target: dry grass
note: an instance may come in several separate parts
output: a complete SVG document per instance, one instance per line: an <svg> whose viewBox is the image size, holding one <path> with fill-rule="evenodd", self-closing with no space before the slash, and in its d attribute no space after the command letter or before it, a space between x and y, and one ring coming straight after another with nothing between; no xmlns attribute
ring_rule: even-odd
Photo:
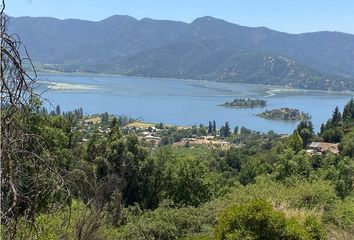
<svg viewBox="0 0 354 240"><path fill-rule="evenodd" d="M137 121L127 124L127 126L142 128L146 128L153 127L157 124L156 123L152 123Z"/></svg>
<svg viewBox="0 0 354 240"><path fill-rule="evenodd" d="M146 128L153 127L159 123L153 123L138 121L136 121L128 124L126 125L128 126L142 128ZM189 126L177 126L177 130L181 130L185 128L192 128ZM164 124L164 126L169 127L175 126L173 125L167 124Z"/></svg>
<svg viewBox="0 0 354 240"><path fill-rule="evenodd" d="M342 229L334 227L329 230L329 240L353 240L354 238L354 234L353 232L351 233Z"/></svg>
<svg viewBox="0 0 354 240"><path fill-rule="evenodd" d="M316 216L317 218L321 218L323 213L323 211L321 211L313 209L304 209L291 207L290 204L286 203L287 202L283 202L279 204L277 204L273 203L273 206L279 211L283 212L287 218L294 218L301 219L305 219L311 216Z"/></svg>

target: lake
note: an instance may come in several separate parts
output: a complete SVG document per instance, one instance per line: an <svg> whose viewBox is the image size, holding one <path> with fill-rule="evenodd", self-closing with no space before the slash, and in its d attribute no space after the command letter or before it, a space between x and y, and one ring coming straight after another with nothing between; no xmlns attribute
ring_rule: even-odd
<svg viewBox="0 0 354 240"><path fill-rule="evenodd" d="M236 126L243 126L250 129L263 132L273 130L278 133L291 133L299 122L293 121L265 120L254 115L265 110L260 108L250 109L234 109L217 106L235 98L260 98L268 100L266 109L286 107L295 108L308 113L312 116L312 121L317 132L319 130L321 123L325 122L331 115L334 108L338 106L342 109L344 104L353 97L353 93L340 93L289 89L284 87L280 87L219 82L209 81L132 77L82 74L58 74L40 73L37 79L38 85L36 90L51 103L44 102L49 109L59 104L63 112L82 107L85 113L90 114L106 112L119 115L124 115L148 122L152 122L186 126L201 124L207 125L210 120L215 120L219 127L228 120L232 128Z"/></svg>

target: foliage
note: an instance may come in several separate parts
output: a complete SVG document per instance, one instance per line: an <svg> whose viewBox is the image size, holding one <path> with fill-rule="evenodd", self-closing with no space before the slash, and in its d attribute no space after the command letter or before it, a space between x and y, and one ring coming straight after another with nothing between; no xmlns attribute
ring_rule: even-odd
<svg viewBox="0 0 354 240"><path fill-rule="evenodd" d="M352 196L348 197L342 201L338 201L324 216L324 218L326 222L334 224L338 227L350 232L352 234L354 234L354 200Z"/></svg>
<svg viewBox="0 0 354 240"><path fill-rule="evenodd" d="M188 205L197 206L201 203L205 202L209 200L211 195L209 183L207 178L208 170L206 166L202 163L195 159L183 159L176 164L178 165L173 165L174 170L171 170L172 174L170 186L167 190L167 194L171 197L174 202Z"/></svg>
<svg viewBox="0 0 354 240"><path fill-rule="evenodd" d="M352 99L344 106L343 113L340 112L338 107L336 107L332 114L332 116L326 123L321 126L321 131L320 135L325 141L330 142L339 143L348 130L354 127L354 100Z"/></svg>
<svg viewBox="0 0 354 240"><path fill-rule="evenodd" d="M298 131L296 129L291 137L290 136L289 142L289 146L293 151L297 153L302 149L304 144L303 145L303 141Z"/></svg>
<svg viewBox="0 0 354 240"><path fill-rule="evenodd" d="M226 122L224 126L221 127L220 132L220 136L225 137L229 137L231 133L230 130L230 126L228 122Z"/></svg>
<svg viewBox="0 0 354 240"><path fill-rule="evenodd" d="M344 157L338 164L338 177L336 182L336 186L337 190L339 196L343 198L350 195L353 191L353 186L354 178L353 180L354 172L354 161L348 157Z"/></svg>
<svg viewBox="0 0 354 240"><path fill-rule="evenodd" d="M70 207L65 208L55 212L49 212L38 215L33 221L32 223L24 218L21 219L19 223L19 230L14 239L25 239L52 240L66 239L71 240L81 240L116 239L118 235L118 231L104 221L104 213L88 207L81 202L73 201Z"/></svg>
<svg viewBox="0 0 354 240"><path fill-rule="evenodd" d="M131 221L121 229L123 239L156 239L167 240L180 239L189 235L194 235L205 231L210 228L208 220L209 218L202 212L198 209L192 207L176 208L166 205L168 206L162 206L154 211L147 211L138 216L134 216Z"/></svg>
<svg viewBox="0 0 354 240"><path fill-rule="evenodd" d="M295 120L302 120L292 135L286 138L281 138L273 132L262 134L242 127L239 132L237 127L232 135L228 121L217 131L215 121L209 121L208 128L201 125L180 130L160 123L156 125L165 145L190 137L204 136L208 133L238 144L227 150L216 148L188 146L176 149L169 146L152 147L127 128L122 132L120 128L132 120L123 116L117 118L105 113L95 116L98 121L94 124L92 116L84 116L82 107L68 112L63 112L59 105L48 113L32 90L33 79L27 74L22 65L20 42L15 36L7 34L3 0L1 12L1 138L1 227L1 237L8 239L76 239L80 240L117 239L211 239L214 234L214 239L327 239L326 231L334 238L353 236L354 216L353 182L354 170L353 152L354 132L354 103L353 99L344 106L342 114L337 106L331 117L321 128L320 138L326 141L340 143L341 155L310 155L303 150L315 136L308 114L289 108L264 112L265 117ZM229 81L241 73L239 81L255 81L276 75L275 82L285 83L290 79L296 79L295 85L311 87L313 82L324 78L315 71L298 65L286 57L232 52L223 63L223 67L207 76L218 80ZM265 106L265 100L236 100L226 106ZM318 86L323 89L333 88L337 78L326 77L326 83ZM340 78L343 86L353 87L349 79ZM234 67L241 63L241 71L235 75ZM259 67L254 75L254 65Z"/></svg>
<svg viewBox="0 0 354 240"><path fill-rule="evenodd" d="M342 141L340 145L341 150L343 155L348 156L353 158L354 156L354 129L353 127L352 131L344 136Z"/></svg>
<svg viewBox="0 0 354 240"><path fill-rule="evenodd" d="M297 220L293 218L286 218L285 214L273 209L272 205L263 200L256 200L244 205L238 205L232 206L226 209L220 219L215 231L216 239L266 239L326 239L326 235L321 224L315 218L307 218L302 224Z"/></svg>
<svg viewBox="0 0 354 240"><path fill-rule="evenodd" d="M314 136L314 130L313 125L311 121L301 121L297 127L297 129L296 129L301 137L303 142L303 148L305 148L307 147Z"/></svg>
<svg viewBox="0 0 354 240"><path fill-rule="evenodd" d="M281 137L273 132L260 133L244 128L231 133L228 122L218 132L215 121L210 121L208 128L201 125L185 129L180 129L159 124L161 136L166 138L166 145L183 137L220 133L224 139L235 144L230 149L212 148L205 146L190 146L175 148L171 146L150 146L135 134L120 130L124 120L105 114L101 115L102 121L92 124L84 122L92 116L82 116L81 110L63 113L58 107L55 114L51 114L38 103L29 113L30 132L40 137L36 142L30 142L28 149L48 161L66 181L71 194L70 200L61 191L34 199L39 211L30 218L22 215L16 225L19 231L13 237L31 236L41 239L214 239L261 239L326 239L326 231L331 237L352 236L353 214L351 210L353 203L353 187L354 165L352 152L353 132L350 102L345 108L345 114L335 111L319 136L315 136L311 121L302 121L291 136ZM332 131L339 131L341 154L310 155L304 149L312 139L328 136L333 139ZM33 179L49 189L57 184L55 176L42 171L45 167L40 164L27 164L25 170L29 177L23 179L24 190L37 191ZM71 208L62 205L58 210L57 205L71 202Z"/></svg>

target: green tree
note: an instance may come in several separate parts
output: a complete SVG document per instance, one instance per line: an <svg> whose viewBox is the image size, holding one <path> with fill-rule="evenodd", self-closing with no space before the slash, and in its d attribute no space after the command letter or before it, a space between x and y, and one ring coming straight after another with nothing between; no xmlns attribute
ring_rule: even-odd
<svg viewBox="0 0 354 240"><path fill-rule="evenodd" d="M209 173L209 169L200 161L193 158L182 158L176 163L170 166L171 177L171 181L167 190L168 196L176 203L184 204L189 205L196 206L209 200L211 195L209 183L207 177Z"/></svg>
<svg viewBox="0 0 354 240"><path fill-rule="evenodd" d="M61 112L60 105L57 105L56 108L56 114L57 116L61 115Z"/></svg>
<svg viewBox="0 0 354 240"><path fill-rule="evenodd" d="M342 128L338 127L333 127L324 131L323 134L321 134L322 137L325 142L338 143L340 142L343 136Z"/></svg>
<svg viewBox="0 0 354 240"><path fill-rule="evenodd" d="M213 126L211 121L209 121L208 129L208 133L211 134L213 131Z"/></svg>
<svg viewBox="0 0 354 240"><path fill-rule="evenodd" d="M320 129L320 134L323 134L326 129L325 124L322 123Z"/></svg>
<svg viewBox="0 0 354 240"><path fill-rule="evenodd" d="M230 136L230 129L231 131L230 126L228 120L225 124L224 131L224 136L226 137Z"/></svg>
<svg viewBox="0 0 354 240"><path fill-rule="evenodd" d="M303 141L298 131L296 129L293 134L289 138L289 146L294 152L298 153L303 147Z"/></svg>
<svg viewBox="0 0 354 240"><path fill-rule="evenodd" d="M331 121L331 125L333 126L337 126L341 120L341 115L338 105L333 112Z"/></svg>
<svg viewBox="0 0 354 240"><path fill-rule="evenodd" d="M238 171L240 171L242 162L242 158L245 156L242 153L240 149L234 148L232 148L228 150L225 157L225 162L226 160L227 165Z"/></svg>
<svg viewBox="0 0 354 240"><path fill-rule="evenodd" d="M344 136L342 142L340 144L340 148L344 156L348 156L353 158L354 156L354 128L352 131Z"/></svg>
<svg viewBox="0 0 354 240"><path fill-rule="evenodd" d="M106 151L106 149L107 139L103 136L100 133L96 128L87 145L87 160L92 163L96 161L98 158L103 157Z"/></svg>
<svg viewBox="0 0 354 240"><path fill-rule="evenodd" d="M344 198L352 193L353 189L354 180L353 175L354 177L354 164L353 159L346 157L345 156L339 163L337 167L338 171L338 174L339 178L336 184L336 189L340 197Z"/></svg>
<svg viewBox="0 0 354 240"><path fill-rule="evenodd" d="M354 119L354 99L352 98L344 107L343 111L343 115L342 119L347 121L351 119Z"/></svg>
<svg viewBox="0 0 354 240"><path fill-rule="evenodd" d="M106 125L110 124L109 123L109 115L106 111L105 113L101 114L101 124Z"/></svg>
<svg viewBox="0 0 354 240"><path fill-rule="evenodd" d="M244 186L255 181L254 180L257 176L261 175L261 165L259 159L255 158L250 161L245 161L244 164L241 165L241 168L239 178L240 184L241 182Z"/></svg>
<svg viewBox="0 0 354 240"><path fill-rule="evenodd" d="M160 129L164 129L164 125L161 121L160 123L156 125L156 128Z"/></svg>
<svg viewBox="0 0 354 240"><path fill-rule="evenodd" d="M297 127L297 131L301 137L303 142L303 148L306 148L310 142L313 137L314 133L313 125L311 121L301 121Z"/></svg>
<svg viewBox="0 0 354 240"><path fill-rule="evenodd" d="M226 122L224 126L221 127L220 132L220 136L225 137L231 136L230 135L230 126L228 122Z"/></svg>
<svg viewBox="0 0 354 240"><path fill-rule="evenodd" d="M141 167L140 173L141 185L140 197L141 207L149 209L156 209L162 200L164 192L168 186L170 179L171 171L168 167L169 164L173 164L175 160L171 147L159 147L153 155L154 156L147 157L145 161L142 162Z"/></svg>

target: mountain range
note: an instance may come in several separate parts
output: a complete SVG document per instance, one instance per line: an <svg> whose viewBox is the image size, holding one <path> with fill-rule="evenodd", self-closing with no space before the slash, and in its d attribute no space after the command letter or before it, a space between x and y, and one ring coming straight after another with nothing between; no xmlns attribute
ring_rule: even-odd
<svg viewBox="0 0 354 240"><path fill-rule="evenodd" d="M139 20L129 16L120 16L116 15L97 22L73 19L61 20L45 17L10 17L9 32L17 33L26 46L33 61L38 65L39 69L73 72L77 71L155 77L185 78L276 85L310 89L333 90L354 90L354 35L338 32L320 32L297 34L290 34L273 30L263 27L245 27L208 16L199 18L190 23L146 18Z"/></svg>

